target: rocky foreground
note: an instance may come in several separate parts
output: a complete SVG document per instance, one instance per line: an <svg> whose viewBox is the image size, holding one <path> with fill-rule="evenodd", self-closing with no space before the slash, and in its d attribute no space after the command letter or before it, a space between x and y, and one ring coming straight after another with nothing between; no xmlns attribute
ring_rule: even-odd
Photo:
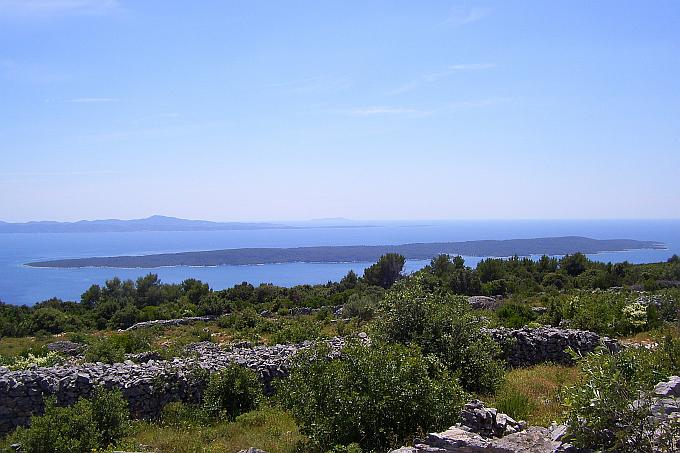
<svg viewBox="0 0 680 453"><path fill-rule="evenodd" d="M402 447L389 453L570 453L584 453L591 450L579 449L564 440L568 427L564 425L553 425L547 428L535 426L528 427L493 408L485 408L480 401L471 401L461 413L461 422L443 432L429 434L422 439L416 440L413 446ZM661 382L656 386L649 416L655 420L654 426L679 426L672 423L680 423L680 377L674 376L667 381ZM678 431L675 440L679 452L680 449L680 433Z"/></svg>

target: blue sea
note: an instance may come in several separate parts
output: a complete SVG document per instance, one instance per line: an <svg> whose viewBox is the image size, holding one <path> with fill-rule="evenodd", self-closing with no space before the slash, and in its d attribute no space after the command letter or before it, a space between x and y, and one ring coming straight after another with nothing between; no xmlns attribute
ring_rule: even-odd
<svg viewBox="0 0 680 453"><path fill-rule="evenodd" d="M319 228L194 232L76 233L42 234L0 234L0 300L6 303L30 305L52 297L76 301L89 286L117 276L123 279L134 279L150 272L157 273L163 282L180 282L187 278L196 278L208 283L215 289L222 289L244 281L255 284L266 283L288 286L305 283L321 283L339 279L351 269L359 273L371 263L295 263L242 266L190 267L185 266L150 269L120 269L98 268L66 269L32 268L24 265L29 261L100 256L130 255L250 247L285 247L327 245L374 245L425 242L528 238L575 235L601 239L632 239L658 241L666 244L667 250L637 250L589 255L592 259L615 262L627 261L637 263L664 261L673 254L680 254L680 220L599 220L541 221L537 220L489 221L365 222L371 226L347 228ZM406 270L412 272L426 265L427 261L407 261ZM474 266L481 257L466 257L466 263Z"/></svg>

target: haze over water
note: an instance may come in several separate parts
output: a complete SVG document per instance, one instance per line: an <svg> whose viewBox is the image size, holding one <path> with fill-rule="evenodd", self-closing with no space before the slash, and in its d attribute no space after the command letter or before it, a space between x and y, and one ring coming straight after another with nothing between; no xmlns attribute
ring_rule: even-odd
<svg viewBox="0 0 680 453"><path fill-rule="evenodd" d="M676 252L680 255L680 220L460 220L456 221L425 221L361 222L372 227L343 228L322 228L184 232L84 233L42 234L0 234L0 300L13 304L32 304L53 297L77 301L90 284L101 284L114 276L133 279L151 272L158 274L163 282L180 282L187 278L198 278L218 290L245 281L255 284L266 283L288 286L306 283L319 283L339 279L351 268L360 274L369 263L293 263L244 266L192 267L183 266L148 269L81 268L76 269L29 268L24 263L41 260L98 256L130 255L252 247L287 247L325 245L370 245L459 241L490 239L510 239L576 235L600 239L630 239L660 241L667 245L668 250L636 250L590 255L593 259L616 262L625 261L636 263L663 261ZM426 265L427 261L407 261L406 272L414 271ZM466 264L474 266L481 257L466 257Z"/></svg>

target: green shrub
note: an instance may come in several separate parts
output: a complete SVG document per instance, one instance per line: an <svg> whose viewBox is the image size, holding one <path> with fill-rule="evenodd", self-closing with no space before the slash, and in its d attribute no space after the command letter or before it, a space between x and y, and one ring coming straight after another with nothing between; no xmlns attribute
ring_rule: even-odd
<svg viewBox="0 0 680 453"><path fill-rule="evenodd" d="M290 410L300 425L302 433L308 435L313 443L323 450L338 445L358 444L366 450L382 450L412 441L412 436L419 433L446 428L454 423L465 398L465 393L456 381L434 356L423 357L418 348L394 344L378 344L368 347L357 344L350 344L344 348L339 358L328 360L329 349L325 345L300 353L294 362L289 378L279 382L277 392L282 404Z"/></svg>
<svg viewBox="0 0 680 453"><path fill-rule="evenodd" d="M89 362L101 362L110 364L124 362L125 350L119 345L106 338L99 338L90 343L85 353L85 360Z"/></svg>
<svg viewBox="0 0 680 453"><path fill-rule="evenodd" d="M646 452L655 451L652 445L653 441L648 435L659 427L650 425L652 420L648 418L650 408L648 399L655 384L671 375L680 373L680 341L666 337L660 346L652 350L641 347L629 348L614 356L604 352L592 354L583 359L580 364L584 377L582 384L565 389L564 399L568 409L569 435L575 446L631 452L635 451ZM632 405L634 400L640 400L641 404Z"/></svg>
<svg viewBox="0 0 680 453"><path fill-rule="evenodd" d="M344 306L342 312L342 316L348 318L358 318L359 320L366 321L371 320L375 314L374 301L366 297L359 298L358 295L354 295Z"/></svg>
<svg viewBox="0 0 680 453"><path fill-rule="evenodd" d="M165 405L161 411L160 422L162 426L177 428L186 428L205 424L208 420L205 412L201 406L187 404L180 402L172 402Z"/></svg>
<svg viewBox="0 0 680 453"><path fill-rule="evenodd" d="M29 453L60 453L64 452L81 453L111 446L127 435L130 429L129 413L126 402L119 392L112 392L97 388L90 399L81 398L74 405L67 407L58 407L54 397L48 398L45 402L45 410L44 415L31 417L31 427L18 429L12 437L12 441L20 443L24 452Z"/></svg>
<svg viewBox="0 0 680 453"><path fill-rule="evenodd" d="M0 365L8 367L11 371L18 370L24 370L35 367L50 367L63 362L64 358L56 352L52 351L46 353L43 355L35 355L30 352L26 354L26 356L21 355L16 357L4 357L0 356Z"/></svg>
<svg viewBox="0 0 680 453"><path fill-rule="evenodd" d="M461 383L467 390L483 393L493 393L501 384L504 372L502 362L496 358L501 354L500 347L486 334L481 331L484 321L472 312L466 299L441 290L429 291L420 284L420 276L410 278L409 284L399 284L385 295L382 308L382 315L376 325L376 336L384 341L406 344L415 344L422 348L423 354L434 354L453 372L459 375Z"/></svg>
<svg viewBox="0 0 680 453"><path fill-rule="evenodd" d="M272 334L270 339L272 344L293 344L302 342L306 340L314 340L322 337L319 323L310 320L302 319L294 319L286 322L273 334Z"/></svg>
<svg viewBox="0 0 680 453"><path fill-rule="evenodd" d="M248 308L237 312L219 317L217 321L218 325L223 328L231 328L237 330L241 330L255 328L262 319L262 318L253 308Z"/></svg>
<svg viewBox="0 0 680 453"><path fill-rule="evenodd" d="M232 419L241 414L255 409L263 398L262 385L253 371L236 364L231 364L225 369L211 375L206 389L203 396L204 409L213 417L225 417Z"/></svg>
<svg viewBox="0 0 680 453"><path fill-rule="evenodd" d="M325 453L362 453L362 450L359 444L354 443L347 445L337 445L330 450Z"/></svg>
<svg viewBox="0 0 680 453"><path fill-rule="evenodd" d="M506 302L494 313L504 327L515 328L520 328L534 321L538 316L531 308L529 305L523 303L513 302Z"/></svg>
<svg viewBox="0 0 680 453"><path fill-rule="evenodd" d="M149 332L142 332L132 331L94 339L88 347L85 353L85 360L92 362L119 363L123 361L126 353L133 353L145 351L151 348Z"/></svg>

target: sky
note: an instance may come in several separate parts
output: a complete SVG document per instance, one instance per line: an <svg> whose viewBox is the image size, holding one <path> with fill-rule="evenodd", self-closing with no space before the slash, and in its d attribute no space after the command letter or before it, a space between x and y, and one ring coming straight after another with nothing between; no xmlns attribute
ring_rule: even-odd
<svg viewBox="0 0 680 453"><path fill-rule="evenodd" d="M680 1L577 1L331 0L327 1L261 0L187 2L160 0L0 0L0 221L138 218L156 214L213 220L285 220L334 217L361 219L566 218L680 218Z"/></svg>

